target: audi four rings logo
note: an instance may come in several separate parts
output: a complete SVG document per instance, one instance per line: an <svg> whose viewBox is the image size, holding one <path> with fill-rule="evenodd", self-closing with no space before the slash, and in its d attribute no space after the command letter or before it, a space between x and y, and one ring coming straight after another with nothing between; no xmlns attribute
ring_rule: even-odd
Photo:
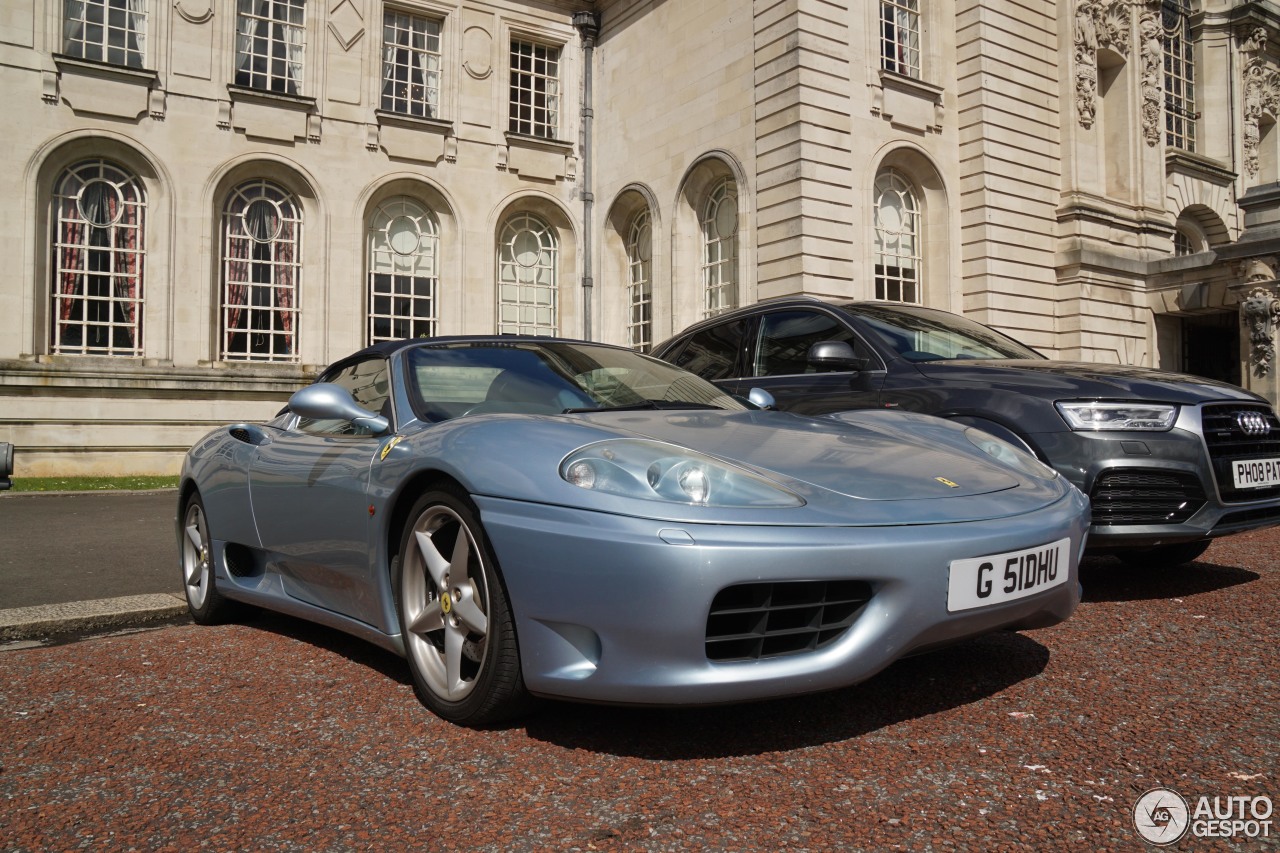
<svg viewBox="0 0 1280 853"><path fill-rule="evenodd" d="M1271 431L1271 426L1265 416L1260 413L1252 411L1243 411L1236 413L1236 422L1244 433L1251 436L1261 436L1268 435Z"/></svg>

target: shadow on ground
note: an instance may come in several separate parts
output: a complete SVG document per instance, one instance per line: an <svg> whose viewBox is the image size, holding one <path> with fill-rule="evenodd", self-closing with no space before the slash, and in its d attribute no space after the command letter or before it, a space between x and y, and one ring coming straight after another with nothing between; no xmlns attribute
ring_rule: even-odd
<svg viewBox="0 0 1280 853"><path fill-rule="evenodd" d="M624 708L548 702L524 723L530 737L570 749L582 749L654 760L673 760L752 755L803 748L862 736L893 724L937 713L987 698L1043 671L1049 660L1049 650L1021 633L1000 632L899 662L867 682L842 690L767 702L698 708L666 709Z"/></svg>
<svg viewBox="0 0 1280 853"><path fill-rule="evenodd" d="M1260 574L1237 567L1220 565L1203 561L1159 569L1142 569L1131 567L1114 557L1098 557L1085 560L1081 565L1080 578L1083 589L1083 601L1089 603L1139 601L1172 598L1186 598L1260 580Z"/></svg>
<svg viewBox="0 0 1280 853"><path fill-rule="evenodd" d="M671 708L616 707L543 700L532 714L497 728L525 729L530 737L565 748L660 760L756 755L841 741L871 733L892 724L926 716L987 698L1042 672L1049 662L1049 649L1029 637L1013 632L998 632L898 662L866 682L841 690L764 702L705 707ZM266 612L242 620L256 629L270 631L345 657L401 685L409 685L407 664L397 656L357 638L289 616Z"/></svg>

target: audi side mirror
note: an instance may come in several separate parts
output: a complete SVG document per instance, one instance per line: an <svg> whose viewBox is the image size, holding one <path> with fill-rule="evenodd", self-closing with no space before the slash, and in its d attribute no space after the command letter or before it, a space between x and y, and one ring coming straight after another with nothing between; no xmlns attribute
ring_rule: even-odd
<svg viewBox="0 0 1280 853"><path fill-rule="evenodd" d="M807 354L807 360L809 364L821 371L860 371L868 365L868 359L856 357L850 344L844 341L820 341L810 347Z"/></svg>

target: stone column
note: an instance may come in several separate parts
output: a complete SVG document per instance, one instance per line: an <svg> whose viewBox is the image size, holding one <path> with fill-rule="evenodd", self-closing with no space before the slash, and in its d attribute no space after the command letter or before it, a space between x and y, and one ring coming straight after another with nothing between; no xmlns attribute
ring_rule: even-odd
<svg viewBox="0 0 1280 853"><path fill-rule="evenodd" d="M1280 400L1280 367L1277 363L1277 330L1280 326L1280 281L1272 275L1260 276L1262 264L1257 264L1242 283L1230 285L1229 289L1238 299L1241 321L1243 326L1242 347L1244 366L1242 381L1245 387L1269 399L1274 407Z"/></svg>

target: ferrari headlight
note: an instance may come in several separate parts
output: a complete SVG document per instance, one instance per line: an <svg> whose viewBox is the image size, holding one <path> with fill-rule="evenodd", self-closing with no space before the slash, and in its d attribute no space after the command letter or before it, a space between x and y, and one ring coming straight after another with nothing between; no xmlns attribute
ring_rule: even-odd
<svg viewBox="0 0 1280 853"><path fill-rule="evenodd" d="M1081 431L1169 431L1177 418L1178 407L1174 405L1130 402L1083 402L1056 402L1057 408L1072 430Z"/></svg>
<svg viewBox="0 0 1280 853"><path fill-rule="evenodd" d="M804 504L803 499L783 486L757 474L684 448L655 441L619 439L597 443L579 449L565 458L560 467L561 478L580 488L628 497L714 507L798 507Z"/></svg>
<svg viewBox="0 0 1280 853"><path fill-rule="evenodd" d="M1030 476L1051 480L1058 476L1058 471L1044 464L1033 455L989 433L977 428L967 428L965 434L969 441L984 452L1006 465Z"/></svg>

